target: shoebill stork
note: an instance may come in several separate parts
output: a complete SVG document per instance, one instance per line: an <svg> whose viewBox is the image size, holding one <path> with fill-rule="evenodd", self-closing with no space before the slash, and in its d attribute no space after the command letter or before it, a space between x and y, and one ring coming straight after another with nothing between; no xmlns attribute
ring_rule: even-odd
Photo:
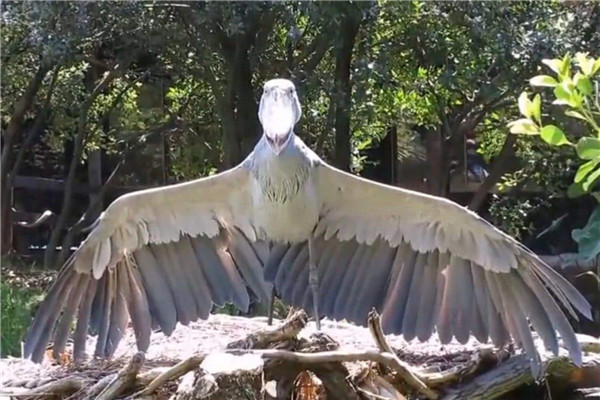
<svg viewBox="0 0 600 400"><path fill-rule="evenodd" d="M99 218L87 238L66 262L35 317L25 342L25 356L40 362L50 340L57 355L64 351L74 320L74 358L82 358L88 332L97 335L95 355L108 357L114 352L130 319L140 351L147 350L153 328L170 335L178 322L184 324L209 315L212 305L230 302L245 311L251 299L268 300L273 286L285 301L313 312L317 323L322 316L366 325L367 314L373 307L381 313L384 332L402 334L406 340L427 340L435 330L444 344L455 338L464 343L472 333L479 341L502 345L513 338L533 361L539 360L529 325L537 331L549 349L558 352L557 336L561 336L575 363L581 363L581 355L575 335L562 308L576 319L579 313L590 318L590 306L576 289L523 245L463 207L442 198L368 181L331 167L306 146L293 130L302 113L294 85L289 80L275 79L265 83L258 114L264 133L252 152L240 165L219 174L185 183L130 193L115 200Z"/></svg>

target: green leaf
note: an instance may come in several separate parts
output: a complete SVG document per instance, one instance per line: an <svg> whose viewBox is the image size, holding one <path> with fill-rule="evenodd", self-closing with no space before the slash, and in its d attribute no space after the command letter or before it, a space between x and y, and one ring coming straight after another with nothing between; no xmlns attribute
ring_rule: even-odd
<svg viewBox="0 0 600 400"><path fill-rule="evenodd" d="M532 115L535 120L539 123L541 124L541 96L538 94L536 94L533 99L532 104L531 102Z"/></svg>
<svg viewBox="0 0 600 400"><path fill-rule="evenodd" d="M511 133L518 134L538 134L539 130L538 126L532 121L526 118L524 118L512 122L507 125Z"/></svg>
<svg viewBox="0 0 600 400"><path fill-rule="evenodd" d="M584 137L579 140L576 147L577 153L580 158L586 160L591 160L600 157L600 139L589 137Z"/></svg>
<svg viewBox="0 0 600 400"><path fill-rule="evenodd" d="M579 73L577 73L574 78L574 83L577 88L582 94L587 96L593 93L593 87L591 82L589 78Z"/></svg>
<svg viewBox="0 0 600 400"><path fill-rule="evenodd" d="M576 111L572 110L569 110L565 112L565 115L587 121L586 117L585 117L580 113Z"/></svg>
<svg viewBox="0 0 600 400"><path fill-rule="evenodd" d="M554 72L558 74L559 74L562 66L562 60L558 59L546 59L542 60L542 63L546 65Z"/></svg>
<svg viewBox="0 0 600 400"><path fill-rule="evenodd" d="M550 87L554 87L558 85L558 82L552 77L548 75L539 75L530 79L530 85L533 86Z"/></svg>
<svg viewBox="0 0 600 400"><path fill-rule="evenodd" d="M567 191L567 196L570 198L576 198L586 193L583 189L582 184L583 183L574 183L569 186L569 187Z"/></svg>
<svg viewBox="0 0 600 400"><path fill-rule="evenodd" d="M552 145L559 146L565 144L570 144L564 133L561 129L554 125L545 125L541 130L540 135L544 141Z"/></svg>
<svg viewBox="0 0 600 400"><path fill-rule="evenodd" d="M559 72L558 72L560 77L567 78L570 76L570 69L571 61L570 56L571 55L567 54L562 58Z"/></svg>
<svg viewBox="0 0 600 400"><path fill-rule="evenodd" d="M582 187L584 191L588 192L593 186L600 178L600 168L599 168L594 171L588 175L584 182L583 181Z"/></svg>
<svg viewBox="0 0 600 400"><path fill-rule="evenodd" d="M599 164L600 164L600 157L598 157L583 164L579 166L579 167L574 178L574 182L578 183L583 181L584 178Z"/></svg>
<svg viewBox="0 0 600 400"><path fill-rule="evenodd" d="M519 110L521 114L528 118L532 118L532 103L530 99L529 101L528 95L526 92L522 92L519 97L518 100L518 104Z"/></svg>
<svg viewBox="0 0 600 400"><path fill-rule="evenodd" d="M577 53L575 57L578 64L581 70L584 75L588 76L592 75L594 66L594 59L590 57L588 57L587 53L583 53L579 52L581 53Z"/></svg>
<svg viewBox="0 0 600 400"><path fill-rule="evenodd" d="M574 229L572 232L572 239L578 243L579 254L583 256L586 260L591 260L600 254L600 240L597 239L600 237L600 206L599 204L590 216L586 225L581 229Z"/></svg>
<svg viewBox="0 0 600 400"><path fill-rule="evenodd" d="M595 74L599 69L600 71L600 58L596 59L593 65L592 74Z"/></svg>
<svg viewBox="0 0 600 400"><path fill-rule="evenodd" d="M554 92L556 99L553 103L556 104L562 104L569 105L571 100L571 94L567 91L563 85L559 85L555 87Z"/></svg>

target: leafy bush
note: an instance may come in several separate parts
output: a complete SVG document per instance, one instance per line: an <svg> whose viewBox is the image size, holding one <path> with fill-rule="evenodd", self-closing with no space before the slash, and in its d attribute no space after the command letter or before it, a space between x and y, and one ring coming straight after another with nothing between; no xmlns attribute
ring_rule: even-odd
<svg viewBox="0 0 600 400"><path fill-rule="evenodd" d="M1 283L0 302L1 300L0 351L2 357L11 356L21 356L21 343L26 333L33 316L33 308L41 299L42 295L42 291L38 289L29 287L18 287L14 285L3 282Z"/></svg>
<svg viewBox="0 0 600 400"><path fill-rule="evenodd" d="M539 75L530 79L530 84L535 87L551 87L555 98L551 104L561 107L564 111L564 115L584 122L590 130L589 134L581 137L572 137L571 141L558 125L542 123L542 102L540 94L536 94L531 101L526 92L521 93L518 102L520 112L524 117L509 124L510 131L515 134L538 135L547 143L554 146L571 146L575 148L581 163L568 192L569 196L574 197L587 193L592 193L600 202L600 192L595 191L595 185L600 179L600 91L599 86L600 58L594 59L583 53L578 53L574 59L580 70L572 74L572 61L569 54L561 59L543 60L543 63L557 76Z"/></svg>
<svg viewBox="0 0 600 400"><path fill-rule="evenodd" d="M575 150L580 163L567 193L571 198L590 193L600 202L600 58L595 59L583 53L577 53L574 62L568 54L561 59L543 60L544 64L552 71L553 75L539 75L530 79L531 86L553 88L554 99L552 104L564 111L564 116L577 120L585 125L587 133L576 135L571 133L567 135L560 127L554 124L544 123L542 116L542 97L537 93L531 100L526 92L521 93L518 102L519 110L524 118L511 122L508 126L512 134L538 135L551 146L572 146ZM600 255L600 243L598 239L600 232L600 203L590 217L585 227L572 231L572 237L578 243L579 253L587 259L592 259ZM573 64L577 65L579 71L574 71Z"/></svg>

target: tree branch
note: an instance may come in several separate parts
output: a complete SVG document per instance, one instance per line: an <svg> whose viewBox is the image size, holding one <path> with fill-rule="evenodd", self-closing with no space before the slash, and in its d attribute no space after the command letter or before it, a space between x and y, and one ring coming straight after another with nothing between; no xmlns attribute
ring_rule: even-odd
<svg viewBox="0 0 600 400"><path fill-rule="evenodd" d="M75 173L82 156L84 148L84 141L86 134L86 129L89 109L99 95L110 83L124 72L125 65L121 65L107 73L96 86L81 107L78 119L77 132L74 139L75 147L64 188L63 201L60 214L56 224L51 234L50 240L46 249L44 256L44 266L49 267L54 265L56 248L64 227L66 223L71 206L73 186L75 181Z"/></svg>

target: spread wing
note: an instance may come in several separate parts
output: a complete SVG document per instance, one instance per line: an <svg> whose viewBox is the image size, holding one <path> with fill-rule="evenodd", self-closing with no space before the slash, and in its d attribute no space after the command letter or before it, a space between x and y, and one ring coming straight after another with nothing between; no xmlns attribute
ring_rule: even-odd
<svg viewBox="0 0 600 400"><path fill-rule="evenodd" d="M213 303L233 302L240 309L247 310L251 294L261 299L267 299L271 290L262 277L267 249L252 236L248 174L241 166L217 175L186 183L128 194L113 202L97 221L94 229L62 268L56 281L37 312L25 342L25 356L37 361L42 359L48 343L53 338L55 355L63 352L75 317L77 321L74 336L74 357L81 358L84 354L88 330L97 335L96 356L111 356L131 318L139 350L147 350L152 329L159 327L169 336L178 321L185 324L198 318L207 318Z"/></svg>
<svg viewBox="0 0 600 400"><path fill-rule="evenodd" d="M581 354L572 329L555 299L576 319L575 310L590 318L590 306L582 296L562 277L522 245L472 212L448 200L373 182L343 172L323 163L318 168L318 194L323 204L322 216L314 232L315 256L320 277L319 304L321 314L337 319L347 319L364 325L369 310L374 307L381 312L384 331L401 334L408 340L417 337L421 340L428 339L436 328L442 342L447 343L453 336L464 343L472 332L483 343L490 337L497 346L506 343L512 336L531 357L537 358L528 320L554 352L558 351L556 329L561 335L576 362L581 362ZM284 300L312 310L312 297L308 288L307 248L306 244L294 244L280 251L276 262L269 262L266 270L267 278L273 280Z"/></svg>

